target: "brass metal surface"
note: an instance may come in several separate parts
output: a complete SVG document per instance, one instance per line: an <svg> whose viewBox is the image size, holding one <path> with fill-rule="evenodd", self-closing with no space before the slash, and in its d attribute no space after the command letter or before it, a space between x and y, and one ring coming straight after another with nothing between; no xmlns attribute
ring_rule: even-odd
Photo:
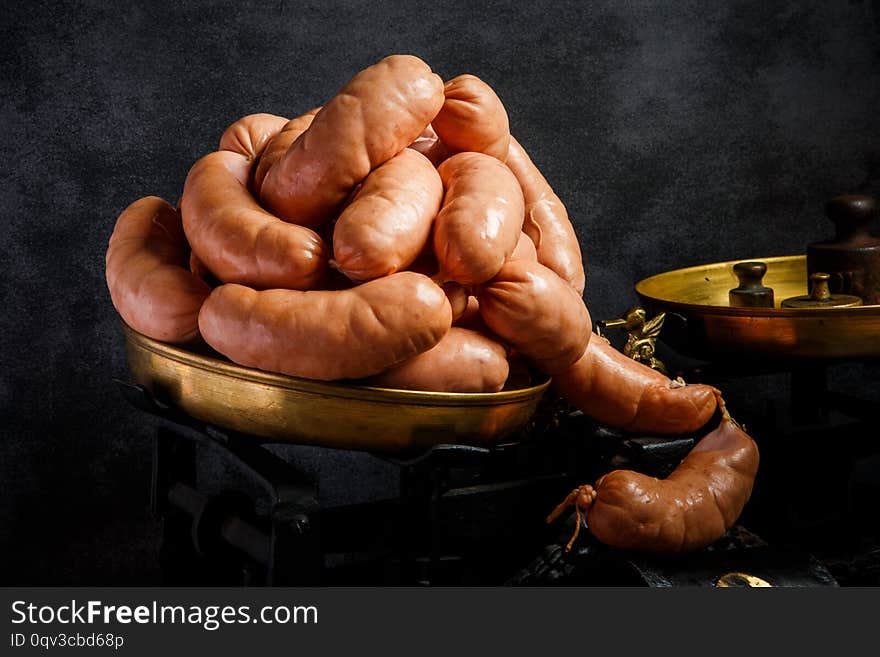
<svg viewBox="0 0 880 657"><path fill-rule="evenodd" d="M830 275L823 272L816 272L809 275L810 285L810 294L784 299L781 303L782 308L811 308L850 307L862 305L862 301L858 296L839 294L832 295L829 288Z"/></svg>
<svg viewBox="0 0 880 657"><path fill-rule="evenodd" d="M719 577L715 584L715 587L772 587L772 585L766 580L757 576L740 572L730 572Z"/></svg>
<svg viewBox="0 0 880 657"><path fill-rule="evenodd" d="M604 320L596 322L597 332L601 337L601 329L624 329L627 333L627 341L623 348L624 355L664 374L669 375L664 363L655 356L656 341L661 331L665 318L665 313L662 312L648 320L645 310L639 306L628 309L623 318L612 320Z"/></svg>
<svg viewBox="0 0 880 657"><path fill-rule="evenodd" d="M764 359L816 359L875 358L880 356L880 304L844 308L792 309L779 307L780 300L806 294L806 256L797 255L760 258L768 267L763 283L774 289L777 303L773 308L733 307L729 305L728 291L738 282L732 268L737 261L720 262L670 271L641 280L635 286L635 291L646 311L652 314L667 312L662 340L683 354L707 360L754 357Z"/></svg>
<svg viewBox="0 0 880 657"><path fill-rule="evenodd" d="M205 349L203 353L153 340L123 325L129 368L136 383L145 386L161 401L177 408L195 418L232 430L262 437L268 442L283 442L396 454L418 451L439 443L487 445L499 442L527 424L549 384L549 378L528 388L492 393L444 393L395 390L295 378L236 365Z"/></svg>

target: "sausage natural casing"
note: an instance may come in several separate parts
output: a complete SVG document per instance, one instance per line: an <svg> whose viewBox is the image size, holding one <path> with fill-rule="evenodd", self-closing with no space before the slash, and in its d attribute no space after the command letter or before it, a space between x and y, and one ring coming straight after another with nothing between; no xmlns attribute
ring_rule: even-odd
<svg viewBox="0 0 880 657"><path fill-rule="evenodd" d="M213 274L224 282L233 282L260 288L310 289L316 285L326 270L328 255L322 239L314 232L304 227L286 223L264 210L249 192L248 185L253 163L239 153L219 151L203 157L193 165L186 179L181 205L184 230L193 250Z"/></svg>
<svg viewBox="0 0 880 657"><path fill-rule="evenodd" d="M464 310L455 318L453 324L457 326L485 332L491 331L487 326L479 311L479 303L476 297L468 295Z"/></svg>
<svg viewBox="0 0 880 657"><path fill-rule="evenodd" d="M453 280L465 285L480 284L495 276L512 253L522 231L524 206L522 192L516 179L502 162L485 154L466 152L449 157L438 169L446 190L442 207L435 221L433 243L441 274L447 280Z"/></svg>
<svg viewBox="0 0 880 657"><path fill-rule="evenodd" d="M255 196L259 197L263 182L268 171L277 161L281 159L297 138L309 127L320 108L315 108L300 116L286 122L278 133L267 142L258 162L253 177L253 188Z"/></svg>
<svg viewBox="0 0 880 657"><path fill-rule="evenodd" d="M553 388L571 404L601 423L628 431L670 434L694 432L710 420L716 408L716 396L714 388L702 384L688 385L670 379L664 375L622 354L601 337L593 336L583 356L567 370L558 372L553 377Z"/></svg>
<svg viewBox="0 0 880 657"><path fill-rule="evenodd" d="M429 391L467 393L496 392L503 388L509 372L506 350L503 346L483 333L453 326L446 335L432 348L368 380L369 385L390 388Z"/></svg>
<svg viewBox="0 0 880 657"><path fill-rule="evenodd" d="M437 135L432 126L428 125L419 137L416 138L408 147L426 156L432 164L436 167L449 156L449 153L444 145Z"/></svg>
<svg viewBox="0 0 880 657"><path fill-rule="evenodd" d="M134 329L157 340L179 343L194 339L198 333L197 319L200 308L212 289L188 268L188 248L181 224L179 213L163 199L152 196L135 201L120 214L110 238L105 261L107 283L113 304L124 321Z"/></svg>
<svg viewBox="0 0 880 657"><path fill-rule="evenodd" d="M451 324L451 310L444 292L428 278L412 272L400 272L346 290L305 292L279 289L257 291L241 285L229 284L216 288L205 303L199 316L199 327L206 342L236 363L265 370L320 380L359 378L375 374L431 348L447 333Z"/></svg>
<svg viewBox="0 0 880 657"><path fill-rule="evenodd" d="M511 260L520 259L535 261L537 261L537 252L533 242L525 233L521 233L516 246L510 257Z"/></svg>
<svg viewBox="0 0 880 657"><path fill-rule="evenodd" d="M442 107L431 124L442 142L450 153L466 151L481 152L504 161L507 156L510 139L508 115L500 99L490 86L474 75L464 74L450 80L444 86L445 99Z"/></svg>
<svg viewBox="0 0 880 657"><path fill-rule="evenodd" d="M513 346L543 372L551 376L569 367L581 357L590 341L591 331L591 320L587 309L578 293L552 271L539 263L527 260L509 260L491 281L475 290L481 315L492 332Z"/></svg>
<svg viewBox="0 0 880 657"><path fill-rule="evenodd" d="M354 198L341 214L334 227L333 238L334 266L354 281L364 281L393 273L409 266L424 249L443 197L443 185L437 171L427 158L414 150L406 148L369 174Z"/></svg>
<svg viewBox="0 0 880 657"><path fill-rule="evenodd" d="M589 530L600 541L617 548L662 553L681 553L703 548L717 540L736 522L751 494L759 462L759 452L756 444L729 415L719 395L719 402L723 415L720 425L701 440L666 479L659 479L628 470L615 470L601 477L594 486L587 485L577 488L547 517L550 522L569 506L574 505L584 513ZM568 545L569 550L575 539L580 525L579 512L575 533Z"/></svg>
<svg viewBox="0 0 880 657"><path fill-rule="evenodd" d="M245 116L232 123L223 133L217 149L235 152L245 156L251 161L256 160L265 149L267 144L280 132L288 121L285 117L264 113L258 113Z"/></svg>
<svg viewBox="0 0 880 657"><path fill-rule="evenodd" d="M585 277L580 245L564 205L516 139L511 137L506 163L518 180L523 192L525 203L525 220L523 228L536 245L539 262L550 268L582 294L585 286Z"/></svg>
<svg viewBox="0 0 880 657"><path fill-rule="evenodd" d="M263 182L260 193L264 205L282 219L310 227L317 228L334 213L356 185L373 169L390 158L415 140L436 115L443 103L443 82L421 59L409 55L392 55L358 73L316 115L311 125L270 169Z"/></svg>

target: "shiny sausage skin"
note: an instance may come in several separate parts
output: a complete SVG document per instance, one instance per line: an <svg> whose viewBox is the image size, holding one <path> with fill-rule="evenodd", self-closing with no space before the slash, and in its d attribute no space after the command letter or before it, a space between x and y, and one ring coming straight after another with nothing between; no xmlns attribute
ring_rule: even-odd
<svg viewBox="0 0 880 657"><path fill-rule="evenodd" d="M450 303L452 311L452 320L454 325L466 311L468 306L469 296L466 288L454 282L446 282L441 285Z"/></svg>
<svg viewBox="0 0 880 657"><path fill-rule="evenodd" d="M426 156L432 164L436 167L450 155L445 146L439 138L431 125L428 125L420 136L407 147L418 152Z"/></svg>
<svg viewBox="0 0 880 657"><path fill-rule="evenodd" d="M476 297L472 296L468 296L464 311L454 320L454 325L459 327L472 329L484 332L491 332L482 317L479 310L479 303Z"/></svg>
<svg viewBox="0 0 880 657"><path fill-rule="evenodd" d="M437 171L426 157L411 149L404 149L369 174L355 197L340 215L334 227L333 238L334 266L354 281L366 281L402 270L409 266L423 250L430 236L431 228L443 198L443 185Z"/></svg>
<svg viewBox="0 0 880 657"><path fill-rule="evenodd" d="M451 324L451 310L444 292L428 278L412 272L400 272L347 290L306 292L278 289L259 291L240 285L229 284L216 288L205 303L199 315L199 326L206 343L238 364L290 375L322 380L360 378L373 375L431 348L447 333Z"/></svg>
<svg viewBox="0 0 880 657"><path fill-rule="evenodd" d="M432 348L368 380L369 385L388 388L444 392L467 393L496 392L502 389L508 376L509 369L505 347L484 334L467 329L452 327L446 335Z"/></svg>
<svg viewBox="0 0 880 657"><path fill-rule="evenodd" d="M533 242L525 233L521 233L514 250L510 257L511 260L522 259L529 260L534 262L538 261L536 249Z"/></svg>
<svg viewBox="0 0 880 657"><path fill-rule="evenodd" d="M601 337L593 336L583 356L571 367L554 375L552 384L555 390L571 404L601 423L628 431L668 434L687 433L697 430L710 420L716 408L716 397L714 388L704 385L684 385L622 354Z"/></svg>
<svg viewBox="0 0 880 657"><path fill-rule="evenodd" d="M197 256L194 252L190 251L189 262L189 270L194 274L204 281L212 288L222 283L214 276Z"/></svg>
<svg viewBox="0 0 880 657"><path fill-rule="evenodd" d="M276 162L282 158L289 148L300 135L308 129L320 108L316 108L300 116L286 122L278 133L267 143L254 172L253 188L255 196L259 197L263 182L269 170Z"/></svg>
<svg viewBox="0 0 880 657"><path fill-rule="evenodd" d="M317 285L326 269L328 255L324 243L316 233L304 227L283 222L261 208L247 188L253 165L245 156L230 151L217 151L202 158L193 165L186 179L181 205L184 229L194 252L221 281L239 283L257 288L309 289Z"/></svg>
<svg viewBox="0 0 880 657"><path fill-rule="evenodd" d="M258 113L245 116L234 122L223 132L217 149L235 152L245 156L251 161L256 160L264 150L266 146L283 128L288 121L285 117L264 113Z"/></svg>
<svg viewBox="0 0 880 657"><path fill-rule="evenodd" d="M446 190L442 207L435 221L433 241L434 249L444 280L453 280L464 285L480 284L495 276L512 253L521 234L524 214L523 196L515 177L502 162L485 154L465 152L455 155L443 162L438 169Z"/></svg>
<svg viewBox="0 0 880 657"><path fill-rule="evenodd" d="M260 192L262 203L281 219L316 229L335 212L354 187L374 169L413 142L437 114L443 102L443 82L421 59L407 55L392 55L358 73L316 115L311 125L268 172Z"/></svg>
<svg viewBox="0 0 880 657"><path fill-rule="evenodd" d="M442 107L431 124L442 142L450 153L466 151L480 152L504 161L507 157L510 138L508 115L502 103L492 88L476 76L465 74L448 81L444 87L445 100Z"/></svg>
<svg viewBox="0 0 880 657"><path fill-rule="evenodd" d="M124 321L132 328L149 337L166 342L181 343L195 338L198 333L197 317L201 306L211 291L206 283L188 270L188 248L182 228L179 213L163 199L153 196L135 201L120 214L110 238L105 261L107 283L113 304Z"/></svg>
<svg viewBox="0 0 880 657"><path fill-rule="evenodd" d="M493 280L474 291L479 303L480 314L491 331L514 347L544 373L552 376L568 368L580 358L591 341L591 320L587 309L578 293L552 271L539 263L526 260L509 260Z"/></svg>
<svg viewBox="0 0 880 657"><path fill-rule="evenodd" d="M516 139L511 137L506 163L518 180L524 195L526 216L523 229L532 239L537 248L538 261L554 271L582 295L585 285L585 276L580 245L564 205Z"/></svg>
<svg viewBox="0 0 880 657"><path fill-rule="evenodd" d="M719 395L718 402L723 412L723 417L719 426L700 440L692 450L666 479L659 479L628 470L615 470L601 477L594 486L587 485L577 488L548 516L548 523L558 517L565 508L573 505L585 513L586 523L591 533L600 541L616 548L668 554L682 553L702 549L717 540L736 522L751 494L759 463L759 452L756 444L729 415ZM580 526L579 512L575 533L567 547L571 548Z"/></svg>

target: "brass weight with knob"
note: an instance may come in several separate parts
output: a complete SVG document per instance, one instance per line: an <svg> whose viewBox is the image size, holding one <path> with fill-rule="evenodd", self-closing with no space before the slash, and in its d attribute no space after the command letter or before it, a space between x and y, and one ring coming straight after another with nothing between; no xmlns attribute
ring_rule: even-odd
<svg viewBox="0 0 880 657"><path fill-rule="evenodd" d="M774 293L772 288L763 285L762 280L767 271L767 266L764 262L756 261L737 262L732 268L739 281L739 287L729 290L729 305L737 307L761 307L774 308Z"/></svg>
<svg viewBox="0 0 880 657"><path fill-rule="evenodd" d="M870 225L877 215L878 200L872 196L851 194L834 196L826 205L826 214L835 224L835 238L809 244L807 248L807 276L820 272L829 274L828 285L831 295L837 294L858 296L865 305L880 304L880 238L870 234Z"/></svg>
<svg viewBox="0 0 880 657"><path fill-rule="evenodd" d="M810 294L788 298L782 301L781 306L785 308L795 308L799 309L810 308L848 308L862 305L862 300L859 296L840 294L831 294L829 287L830 274L823 272L816 272L810 275Z"/></svg>

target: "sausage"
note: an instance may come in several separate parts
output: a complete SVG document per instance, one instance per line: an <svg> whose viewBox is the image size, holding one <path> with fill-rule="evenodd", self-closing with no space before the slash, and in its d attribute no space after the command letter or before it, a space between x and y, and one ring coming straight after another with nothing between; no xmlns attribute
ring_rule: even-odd
<svg viewBox="0 0 880 657"><path fill-rule="evenodd" d="M427 158L414 150L406 148L369 174L355 197L338 218L333 231L334 266L354 281L364 281L393 273L409 266L424 249L443 197L443 185L437 171Z"/></svg>
<svg viewBox="0 0 880 657"><path fill-rule="evenodd" d="M216 288L207 299L199 315L199 326L206 343L238 364L290 375L322 380L360 378L373 375L431 348L446 334L451 324L451 310L444 292L428 278L412 272L399 272L346 290L334 291L254 290L245 286L229 284Z"/></svg>
<svg viewBox="0 0 880 657"><path fill-rule="evenodd" d="M537 248L538 261L554 271L582 295L585 285L585 276L580 245L564 205L518 141L511 136L506 163L518 180L523 192L525 203L525 220L523 229L532 239Z"/></svg>
<svg viewBox="0 0 880 657"><path fill-rule="evenodd" d="M518 240L515 248L510 257L511 260L520 259L530 260L534 262L538 261L536 249L533 242L525 233L521 233Z"/></svg>
<svg viewBox="0 0 880 657"><path fill-rule="evenodd" d="M554 374L552 384L555 390L571 404L601 423L627 431L669 434L695 432L710 420L716 408L716 397L714 389L705 385L687 385L670 379L659 372L622 354L601 337L593 336L583 356L568 369Z"/></svg>
<svg viewBox="0 0 880 657"><path fill-rule="evenodd" d="M316 229L335 212L351 191L372 170L412 143L432 120L443 104L443 82L421 59L408 55L392 55L358 73L316 115L311 125L270 169L262 184L260 195L265 206L282 219Z"/></svg>
<svg viewBox="0 0 880 657"><path fill-rule="evenodd" d="M718 539L736 522L751 494L759 462L758 447L729 414L719 393L715 391L723 417L718 427L703 437L668 477L662 480L627 470L615 470L599 478L594 486L586 485L577 487L546 519L551 523L566 508L573 505L585 514L587 527L598 540L615 548L670 554L687 552L704 548ZM581 518L578 512L575 531L566 548L570 549L579 531Z"/></svg>
<svg viewBox="0 0 880 657"><path fill-rule="evenodd" d="M450 153L466 151L481 152L503 161L507 158L510 136L508 115L500 99L490 86L474 75L465 74L448 81L444 87L445 100L442 107L431 124L442 142Z"/></svg>
<svg viewBox="0 0 880 657"><path fill-rule="evenodd" d="M485 154L465 152L453 156L443 162L438 169L446 191L442 207L435 221L433 247L444 279L458 282L464 285L480 284L495 276L512 253L521 234L524 213L523 196L515 177L502 162Z"/></svg>
<svg viewBox="0 0 880 657"><path fill-rule="evenodd" d="M430 123L418 138L411 143L408 147L426 156L432 164L436 167L450 155L442 141L439 138Z"/></svg>
<svg viewBox="0 0 880 657"><path fill-rule="evenodd" d="M292 144L311 124L316 114L322 108L315 108L300 116L286 122L279 132L268 142L257 164L254 174L253 188L255 196L259 197L265 176L273 165L282 158Z"/></svg>
<svg viewBox="0 0 880 657"><path fill-rule="evenodd" d="M261 208L247 189L253 163L239 153L218 151L203 157L194 164L186 179L181 205L184 230L193 250L213 274L225 283L234 282L260 288L308 289L317 285L326 269L327 251L323 241L316 233L304 227L283 222Z"/></svg>
<svg viewBox="0 0 880 657"><path fill-rule="evenodd" d="M151 338L172 343L184 343L198 335L197 317L200 308L212 289L188 269L188 247L181 225L180 215L173 207L161 198L150 196L131 203L119 216L109 241L105 262L106 279L112 302L122 318L130 327Z"/></svg>
<svg viewBox="0 0 880 657"><path fill-rule="evenodd" d="M490 330L485 323L479 311L479 303L476 297L472 296L468 296L464 311L454 320L454 325L484 332L489 332Z"/></svg>
<svg viewBox="0 0 880 657"><path fill-rule="evenodd" d="M428 391L466 393L496 392L502 389L508 376L509 368L505 348L487 335L468 329L452 327L446 335L432 348L368 380L368 385L389 388Z"/></svg>
<svg viewBox="0 0 880 657"><path fill-rule="evenodd" d="M552 271L539 263L526 260L510 260L502 268L498 275L488 283L474 290L479 303L480 314L491 331L510 344L544 373L552 376L568 368L579 359L587 348L591 335L591 319L583 300L571 287Z"/></svg>
<svg viewBox="0 0 880 657"><path fill-rule="evenodd" d="M454 325L463 315L467 309L469 300L467 289L459 284L450 281L442 284L441 286L449 301L452 311L452 321Z"/></svg>
<svg viewBox="0 0 880 657"><path fill-rule="evenodd" d="M225 150L235 152L245 156L251 161L256 160L264 150L266 146L283 128L288 121L285 117L265 113L258 113L245 116L231 124L223 133L219 143L218 150Z"/></svg>
<svg viewBox="0 0 880 657"><path fill-rule="evenodd" d="M189 262L189 270L195 275L207 283L212 288L222 283L216 279L216 278L198 257L194 252L190 251Z"/></svg>

